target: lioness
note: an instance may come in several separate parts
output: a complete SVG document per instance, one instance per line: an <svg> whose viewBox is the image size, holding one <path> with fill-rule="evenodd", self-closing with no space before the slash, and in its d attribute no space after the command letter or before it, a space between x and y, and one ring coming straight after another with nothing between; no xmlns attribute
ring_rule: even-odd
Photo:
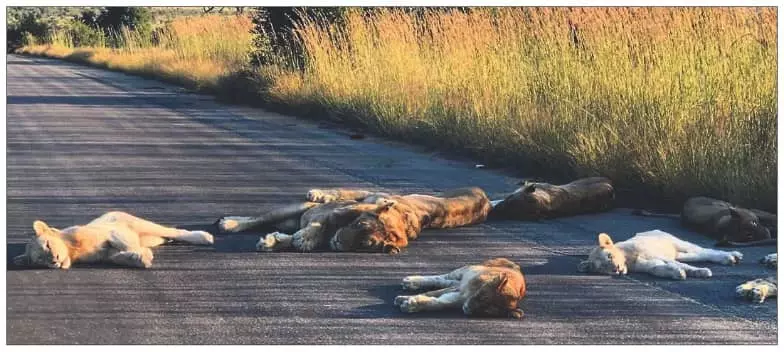
<svg viewBox="0 0 784 352"><path fill-rule="evenodd" d="M712 276L711 270L707 268L699 268L683 263L703 261L732 265L739 263L743 257L741 253L735 251L728 252L704 248L676 237L659 229L640 233L629 239L615 244L607 233L601 233L598 237L598 246L591 251L587 260L580 262L578 266L578 271L622 275L632 272L644 272L659 277L683 280L688 276L695 277L708 278Z"/></svg>
<svg viewBox="0 0 784 352"><path fill-rule="evenodd" d="M736 207L727 202L706 197L692 197L685 201L681 215L660 214L637 210L633 213L637 215L679 218L682 224L686 227L707 235L718 241L716 245L742 246L767 245L776 244L776 215L761 210Z"/></svg>
<svg viewBox="0 0 784 352"><path fill-rule="evenodd" d="M743 298L762 304L767 297L777 297L777 276L768 276L770 277L751 280L736 287L736 293ZM766 256L760 260L760 263L772 269L777 269L777 254L773 253Z"/></svg>
<svg viewBox="0 0 784 352"><path fill-rule="evenodd" d="M515 191L504 199L495 203L490 217L520 220L536 220L575 215L579 214L606 211L612 208L615 195L611 180L604 177L590 177L576 180L565 185L554 185L546 183L530 182L526 181Z"/></svg>
<svg viewBox="0 0 784 352"><path fill-rule="evenodd" d="M152 265L153 255L150 249L166 243L169 239L194 244L208 245L213 243L213 236L205 231L194 231L165 227L123 212L113 211L104 214L85 225L72 226L61 230L48 226L45 222L38 220L33 223L35 235L26 246L25 253L13 259L14 265L68 269L75 263L97 263L102 262L134 267L148 268Z"/></svg>
<svg viewBox="0 0 784 352"><path fill-rule="evenodd" d="M280 231L291 230L297 231L292 235L276 232L263 236L257 245L257 250L270 251L291 248L307 251L326 246L337 251L382 251L388 253L397 253L408 245L408 241L416 238L423 228L447 228L480 223L485 220L491 208L490 201L480 188L465 188L446 192L439 197L435 196L414 194L402 196L364 190L340 189L321 190L316 188L307 193L308 202L273 211L256 218L238 217L226 217L219 219L218 226L222 231L237 232L263 225L292 225L292 219L299 221L295 228L276 226Z"/></svg>
<svg viewBox="0 0 784 352"><path fill-rule="evenodd" d="M519 265L505 258L496 258L484 262L478 265L467 265L444 275L426 276L408 276L403 279L402 286L404 290L420 290L424 289L435 290L412 296L397 296L393 302L404 312L430 311L461 307L465 315L472 316L505 317L522 318L524 313L518 306L519 301L526 295L526 287L524 278Z"/></svg>

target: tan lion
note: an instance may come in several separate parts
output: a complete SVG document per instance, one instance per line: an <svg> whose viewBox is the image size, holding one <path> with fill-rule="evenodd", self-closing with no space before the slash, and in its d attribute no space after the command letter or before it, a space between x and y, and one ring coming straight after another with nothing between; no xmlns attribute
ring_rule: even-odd
<svg viewBox="0 0 784 352"><path fill-rule="evenodd" d="M576 180L564 185L553 185L548 183L530 182L526 181L514 192L500 201L495 201L491 214L492 218L520 220L536 220L590 213L601 212L612 209L615 195L611 180L604 177L591 177Z"/></svg>
<svg viewBox="0 0 784 352"><path fill-rule="evenodd" d="M679 219L684 226L709 236L718 241L716 245L743 246L768 245L776 245L776 227L777 219L776 215L757 209L747 209L734 206L727 202L706 197L692 197L685 202L680 215L654 213L635 209L634 214L646 216L668 217Z"/></svg>
<svg viewBox="0 0 784 352"><path fill-rule="evenodd" d="M446 192L440 196L414 194L402 196L379 192L347 189L310 190L307 195L308 202L275 210L258 217L225 217L218 220L218 227L224 232L238 232L265 225L274 225L280 232L273 232L261 238L256 248L261 251L277 251L291 248L306 251L327 247L336 251L367 251L397 253L408 245L409 240L415 239L424 228L448 228L476 224L484 221L491 209L490 201L480 188L465 188Z"/></svg>
<svg viewBox="0 0 784 352"><path fill-rule="evenodd" d="M769 277L752 280L744 283L736 287L736 292L739 296L757 303L763 303L766 298L777 296L777 276L769 276ZM760 260L760 263L772 269L777 269L777 254L773 253L766 256Z"/></svg>
<svg viewBox="0 0 784 352"><path fill-rule="evenodd" d="M588 259L579 263L578 268L579 272L590 272L608 274L624 275L630 272L643 272L659 277L681 280L691 277L708 278L712 276L711 270L707 268L699 268L684 263L687 262L712 262L727 265L733 265L740 262L743 255L737 251L729 252L704 248L692 243L680 239L659 229L640 233L625 241L614 243L608 234L602 232L598 237L598 246L590 252Z"/></svg>
<svg viewBox="0 0 784 352"><path fill-rule="evenodd" d="M213 236L205 231L192 231L162 226L123 212L113 211L104 214L85 225L72 226L61 230L48 226L45 222L38 220L33 223L35 235L26 246L25 253L14 258L14 265L23 266L68 269L75 263L110 263L124 266L148 268L152 265L153 255L151 249L172 240L201 245L213 244Z"/></svg>
<svg viewBox="0 0 784 352"><path fill-rule="evenodd" d="M449 309L461 307L465 315L472 316L523 318L523 312L518 306L519 302L523 299L526 293L526 287L525 280L519 265L505 258L496 258L484 262L478 265L467 265L444 275L424 276L408 276L403 279L402 286L405 290L433 290L421 294L406 296L397 296L393 303L403 311L408 313Z"/></svg>

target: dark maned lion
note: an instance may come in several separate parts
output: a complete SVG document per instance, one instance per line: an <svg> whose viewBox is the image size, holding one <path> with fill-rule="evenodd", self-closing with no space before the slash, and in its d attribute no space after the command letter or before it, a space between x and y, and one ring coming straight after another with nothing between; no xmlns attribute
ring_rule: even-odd
<svg viewBox="0 0 784 352"><path fill-rule="evenodd" d="M446 192L440 197L415 194L402 196L372 191L344 189L321 190L315 189L308 192L307 197L310 202L275 210L257 218L225 217L217 221L221 231L238 232L262 225L275 225L281 231L297 231L292 235L277 232L271 233L260 239L256 249L268 251L292 248L307 251L328 246L335 251L381 251L395 254L408 245L408 241L417 238L422 229L429 228L448 228L476 224L484 221L491 209L490 201L480 188L466 188Z"/></svg>
<svg viewBox="0 0 784 352"><path fill-rule="evenodd" d="M736 207L727 202L702 196L689 198L685 203L681 215L660 214L637 210L633 213L637 215L680 218L682 224L686 227L707 235L718 241L716 245L743 246L776 244L776 215L761 210Z"/></svg>
<svg viewBox="0 0 784 352"><path fill-rule="evenodd" d="M591 177L577 180L565 185L554 185L546 183L530 182L526 181L513 193L494 205L491 215L492 218L497 218L521 220L534 220L605 211L612 209L615 195L611 180L603 177Z"/></svg>
<svg viewBox="0 0 784 352"><path fill-rule="evenodd" d="M461 307L465 315L474 316L523 318L523 311L518 307L519 301L523 299L526 293L526 283L519 265L505 258L495 258L484 262L478 265L467 265L446 274L430 276L408 276L403 279L402 285L405 290L433 290L421 294L409 296L397 296L393 303L403 311L410 313L422 311L431 311L456 308Z"/></svg>

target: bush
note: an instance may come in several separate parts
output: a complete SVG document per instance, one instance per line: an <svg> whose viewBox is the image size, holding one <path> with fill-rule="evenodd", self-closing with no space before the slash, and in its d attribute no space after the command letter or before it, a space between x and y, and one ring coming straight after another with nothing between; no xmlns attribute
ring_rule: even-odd
<svg viewBox="0 0 784 352"><path fill-rule="evenodd" d="M286 64L297 67L304 67L304 55L301 47L295 37L294 28L306 18L317 20L321 23L327 23L340 26L346 13L352 9L344 7L258 7L253 13L252 19L254 26L252 30L253 37L252 42L252 49L250 54L251 64L255 66L267 65L273 62L274 58L285 57L291 60Z"/></svg>
<svg viewBox="0 0 784 352"><path fill-rule="evenodd" d="M134 38L150 38L152 33L152 17L149 9L140 7L106 7L96 19L97 25L104 30L108 38L113 38L112 44L116 47L120 47L124 41L124 31L129 31L134 32Z"/></svg>
<svg viewBox="0 0 784 352"><path fill-rule="evenodd" d="M69 37L70 37L73 47L103 47L105 43L105 37L103 32L99 29L95 27L92 27L80 21L72 21L67 31Z"/></svg>
<svg viewBox="0 0 784 352"><path fill-rule="evenodd" d="M11 52L25 45L35 44L35 38L42 38L46 37L50 30L49 25L41 21L41 17L40 12L34 11L27 11L23 12L18 8L9 8L8 14L9 14L7 30L7 51Z"/></svg>

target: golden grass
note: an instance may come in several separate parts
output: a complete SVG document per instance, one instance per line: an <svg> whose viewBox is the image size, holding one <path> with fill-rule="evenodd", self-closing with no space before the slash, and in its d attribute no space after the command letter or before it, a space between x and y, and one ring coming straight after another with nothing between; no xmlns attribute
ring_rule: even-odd
<svg viewBox="0 0 784 352"><path fill-rule="evenodd" d="M145 39L139 38L130 32L119 33L124 37L125 47L117 49L103 47L85 48L73 48L68 37L61 33L55 33L47 44L28 46L21 49L21 53L46 56L81 62L120 71L161 78L197 89L216 89L220 79L236 71L247 62L247 53L250 48L250 30L252 26L250 19L246 16L232 16L210 15L209 16L183 17L173 20L164 29L157 46L152 46Z"/></svg>
<svg viewBox="0 0 784 352"><path fill-rule="evenodd" d="M702 194L765 209L776 209L776 12L774 8L484 8L465 13L427 12L419 17L394 9L381 10L368 18L355 11L347 15L345 28L308 21L298 28L308 58L303 73L274 65L257 71L266 84L262 99L292 107L316 106L361 123L386 134L465 151L483 159L528 166L527 174L535 175L555 172L572 177L599 174L613 178L620 187L642 188L675 199ZM173 20L159 46L130 45L123 49L90 48L72 49L59 45L25 47L23 52L80 60L119 70L151 75L198 87L216 87L218 81L243 69L250 42L250 20L244 17L207 16Z"/></svg>
<svg viewBox="0 0 784 352"><path fill-rule="evenodd" d="M553 171L579 176L600 174L611 177L622 187L644 186L664 196L679 198L700 193L772 210L776 203L776 13L774 8L505 8L476 10L469 13L427 13L420 18L397 10L384 10L368 19L357 13L349 15L345 29L308 22L299 29L309 58L305 73L292 72L278 74L269 93L278 101L314 104L354 117L383 133L431 142L446 148L462 148L482 157L500 159L513 164L522 160L532 160L544 170L528 170L530 174ZM577 45L570 33L570 22L576 26Z"/></svg>

